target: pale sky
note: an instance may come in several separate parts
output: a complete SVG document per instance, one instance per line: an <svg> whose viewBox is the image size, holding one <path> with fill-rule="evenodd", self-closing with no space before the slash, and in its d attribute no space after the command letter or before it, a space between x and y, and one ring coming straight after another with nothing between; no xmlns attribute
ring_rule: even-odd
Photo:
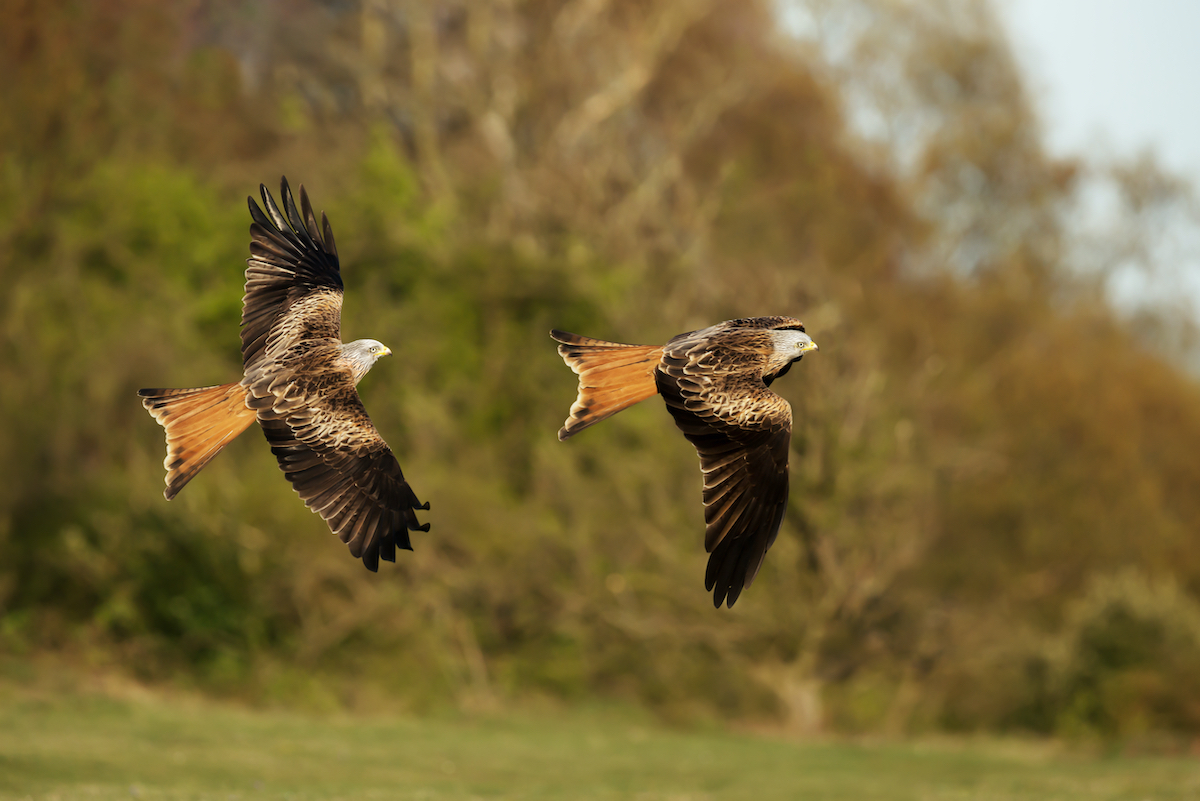
<svg viewBox="0 0 1200 801"><path fill-rule="evenodd" d="M1200 0L996 0L996 6L1009 29L1012 44L1042 118L1047 143L1052 153L1131 157L1148 148L1156 152L1162 165L1200 186ZM1161 232L1161 270L1149 275L1131 271L1114 276L1109 285L1117 304L1138 303L1143 298L1166 298L1191 309L1192 316L1200 320L1200 244L1196 227L1180 222Z"/></svg>
<svg viewBox="0 0 1200 801"><path fill-rule="evenodd" d="M1025 79L1026 87L1039 113L1046 145L1053 155L1077 155L1096 166L1117 161L1129 162L1146 150L1154 151L1163 167L1188 180L1200 195L1200 0L993 0ZM1155 245L1157 270L1147 273L1137 269L1118 271L1111 276L1109 287L1119 305L1134 308L1144 302L1166 301L1189 308L1200 322L1200 224L1178 219L1164 224ZM780 0L781 20L801 37L812 34L803 3L791 4ZM1081 221L1083 228L1103 231L1114 223L1105 214L1120 213L1119 207L1100 205Z"/></svg>
<svg viewBox="0 0 1200 801"><path fill-rule="evenodd" d="M1009 28L1013 46L1044 120L1048 143L1054 152L1088 152L1099 146L1109 153L1131 155L1151 145L1167 166L1200 182L1200 0L997 0L996 6Z"/></svg>

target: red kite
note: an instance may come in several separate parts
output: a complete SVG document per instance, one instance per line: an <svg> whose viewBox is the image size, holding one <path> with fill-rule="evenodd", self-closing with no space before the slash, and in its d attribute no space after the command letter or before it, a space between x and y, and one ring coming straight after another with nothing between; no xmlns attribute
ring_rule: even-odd
<svg viewBox="0 0 1200 801"><path fill-rule="evenodd" d="M558 437L564 439L652 395L661 394L677 426L698 451L704 476L705 546L710 555L705 576L705 589L714 593L714 606L733 606L744 587L751 585L780 528L788 494L788 459L792 420L791 405L768 388L807 353L818 349L799 320L785 316L732 320L674 337L664 347L629 345L599 340L555 330L551 334L563 359L579 377L578 396Z"/></svg>
<svg viewBox="0 0 1200 801"><path fill-rule="evenodd" d="M415 511L429 509L418 501L393 454L372 423L355 388L378 358L392 352L376 340L364 339L345 344L339 340L343 287L334 236L324 212L319 227L303 185L298 210L285 177L280 185L286 218L264 185L259 187L269 217L248 197L252 225L241 329L244 372L240 382L199 388L138 390L144 405L166 431L166 498L170 500L223 448L257 419L285 476L308 507L322 516L330 528L371 571L377 571L379 559L395 562L396 547L412 550L408 531L427 531L430 524L419 525Z"/></svg>

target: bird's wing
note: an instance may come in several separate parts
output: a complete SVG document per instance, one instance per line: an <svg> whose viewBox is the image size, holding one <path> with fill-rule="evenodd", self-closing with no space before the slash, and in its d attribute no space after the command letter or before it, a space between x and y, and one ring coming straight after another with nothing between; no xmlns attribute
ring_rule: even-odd
<svg viewBox="0 0 1200 801"><path fill-rule="evenodd" d="M706 573L706 589L714 592L714 604L719 607L724 600L731 607L744 587L752 583L781 525L788 493L788 458L792 421L790 404L762 384L760 362L751 354L725 354L724 358L702 346L685 346L667 347L656 376L657 384L678 427L697 449L703 472L706 528L705 547L711 553Z"/></svg>
<svg viewBox="0 0 1200 801"><path fill-rule="evenodd" d="M243 361L247 374L303 339L339 339L343 287L334 237L328 221L323 212L319 228L305 189L300 187L301 204L298 209L287 181L285 177L281 181L281 194L286 217L263 184L259 186L266 213L252 197L247 199L253 222L251 226L251 255L247 266L241 332Z"/></svg>
<svg viewBox="0 0 1200 801"><path fill-rule="evenodd" d="M405 478L397 460L371 421L357 393L350 370L331 365L329 355L315 350L283 365L265 385L252 386L249 404L258 411L259 421L283 472L306 505L322 516L330 528L371 571L377 570L379 560L395 561L396 547L412 550L408 531L428 531L429 524L420 525L415 511L430 508L421 504Z"/></svg>
<svg viewBox="0 0 1200 801"><path fill-rule="evenodd" d="M396 547L411 549L408 530L428 530L428 524L419 525L415 512L429 507L420 504L392 452L373 425L356 391L354 376L341 357L339 336L342 284L333 233L325 216L319 229L304 187L298 209L285 178L281 190L286 218L264 186L261 191L266 213L251 199L251 257L248 262L242 333L246 405L254 410L283 472L308 507L323 517L332 529L369 568L376 571L380 559L394 562Z"/></svg>

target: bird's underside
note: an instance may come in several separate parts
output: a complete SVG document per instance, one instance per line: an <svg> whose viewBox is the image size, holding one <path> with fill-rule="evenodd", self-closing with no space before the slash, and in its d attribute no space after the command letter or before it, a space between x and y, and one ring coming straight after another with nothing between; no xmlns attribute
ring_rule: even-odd
<svg viewBox="0 0 1200 801"><path fill-rule="evenodd" d="M379 560L395 561L396 548L411 549L409 531L429 529L418 521L416 511L430 508L419 503L392 452L373 425L355 387L377 358L391 352L375 340L340 342L341 275L333 234L325 215L319 227L303 186L298 207L284 178L281 188L284 210L280 210L265 187L260 188L266 213L251 199L251 256L247 265L242 327L244 373L241 382L191 389L144 389L139 392L147 409L167 432L166 497L171 500L221 449L256 420L260 424L283 473L308 507L324 519L369 570L377 570Z"/></svg>
<svg viewBox="0 0 1200 801"><path fill-rule="evenodd" d="M790 404L769 389L769 383L787 371L806 352L815 349L799 320L782 316L731 321L677 336L663 347L627 345L588 338L556 330L550 334L559 344L559 353L579 377L578 396L558 437L566 438L654 394L661 395L678 428L697 449L704 478L705 546L710 555L704 581L716 605L734 605L742 590L752 583L780 529L788 497L788 457L792 418Z"/></svg>

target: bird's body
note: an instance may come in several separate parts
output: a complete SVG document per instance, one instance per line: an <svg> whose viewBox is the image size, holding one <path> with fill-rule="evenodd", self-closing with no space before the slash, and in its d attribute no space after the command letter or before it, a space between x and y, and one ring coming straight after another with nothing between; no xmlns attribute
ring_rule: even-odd
<svg viewBox="0 0 1200 801"><path fill-rule="evenodd" d="M264 186L260 188L267 215L250 199L252 241L247 270L242 322L243 377L240 382L192 389L140 389L144 405L167 432L166 497L171 500L221 449L257 420L286 476L300 496L372 571L381 559L394 561L396 547L410 549L409 530L428 530L428 524L419 525L415 511L429 508L417 500L392 452L373 425L355 388L377 359L392 352L374 339L340 342L342 284L335 242L326 217L319 228L303 186L299 209L284 178L281 189L286 217Z"/></svg>
<svg viewBox="0 0 1200 801"><path fill-rule="evenodd" d="M626 345L554 331L550 335L560 343L559 353L580 378L578 397L558 437L562 440L655 393L662 396L677 426L697 449L704 475L705 545L710 554L705 584L714 594L714 603L733 605L743 588L752 582L779 530L788 496L788 453L792 423L791 406L768 387L815 346L798 319L787 317L763 317L729 321L674 337L663 347Z"/></svg>

